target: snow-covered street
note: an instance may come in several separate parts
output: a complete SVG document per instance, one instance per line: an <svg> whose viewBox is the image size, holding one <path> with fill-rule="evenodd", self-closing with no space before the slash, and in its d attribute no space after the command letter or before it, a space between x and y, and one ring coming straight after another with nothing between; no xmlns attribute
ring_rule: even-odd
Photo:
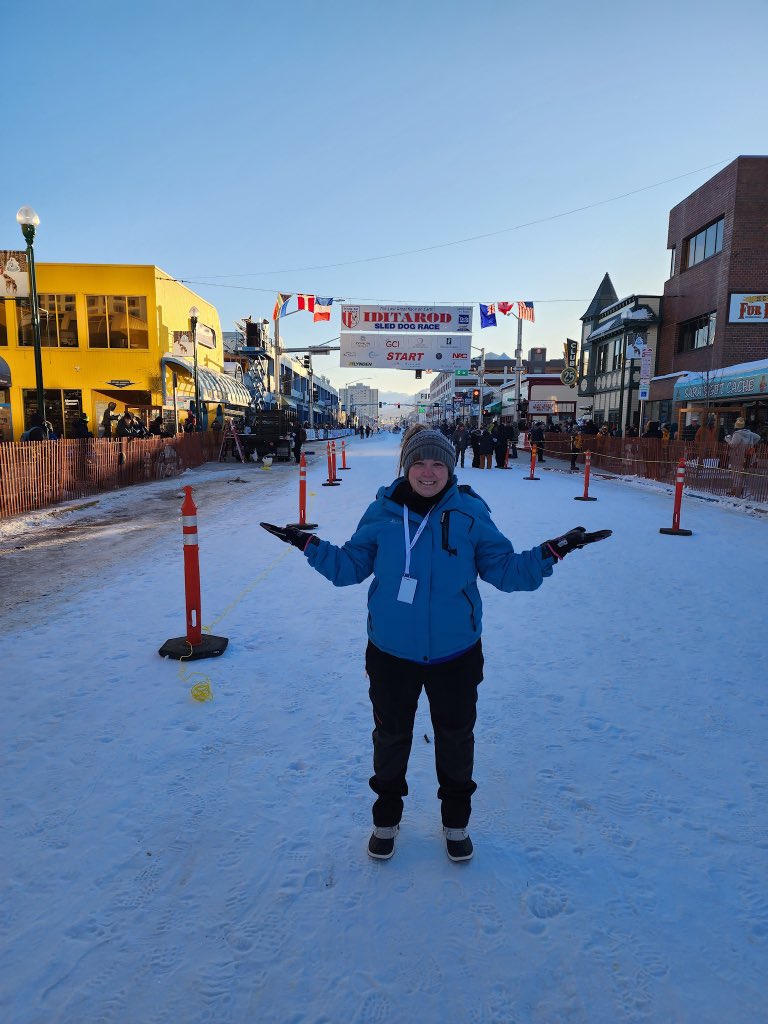
<svg viewBox="0 0 768 1024"><path fill-rule="evenodd" d="M451 1021L457 1024L755 1024L766 1019L765 979L768 960L765 580L768 521L722 502L686 498L681 519L691 538L661 536L673 515L669 488L592 477L593 504L574 502L583 482L549 459L539 482L523 481L529 466L522 458L508 471L457 470L487 501L498 526L521 551L578 524L614 530L609 541L570 555L536 593L502 594L483 584L485 679L480 688L471 863L449 863L441 835L429 717L422 696L409 772L410 792L394 859L381 863L368 859L372 723L363 664L367 585L336 590L257 523L296 521L299 475L295 466L213 465L171 481L102 496L94 506L0 523L0 580L6 612L0 641L4 812L0 1017L11 1024L246 1024L403 1024ZM385 434L351 442L342 486L322 488L326 467L319 444L309 470L309 516L323 538L343 543L380 485L396 477L398 438ZM204 626L230 640L223 658L184 664L159 658L162 642L185 633L179 493L191 483L198 506ZM209 682L214 700L200 704L189 693L198 682Z"/></svg>

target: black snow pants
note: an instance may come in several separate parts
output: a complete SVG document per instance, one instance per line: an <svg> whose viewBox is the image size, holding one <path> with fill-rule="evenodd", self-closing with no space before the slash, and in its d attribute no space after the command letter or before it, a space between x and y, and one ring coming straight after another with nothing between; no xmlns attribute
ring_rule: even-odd
<svg viewBox="0 0 768 1024"><path fill-rule="evenodd" d="M471 812L471 798L477 787L472 778L474 758L474 731L478 686L483 677L483 658L481 641L455 660L432 665L423 665L386 654L369 642L366 652L366 669L374 718L373 743L374 774L369 784L378 797L373 806L373 821L376 826L389 827L399 823L403 809L403 798L408 792L406 773L412 744L415 715L422 686L426 690L434 733L435 758L442 822L446 828L466 828Z"/></svg>

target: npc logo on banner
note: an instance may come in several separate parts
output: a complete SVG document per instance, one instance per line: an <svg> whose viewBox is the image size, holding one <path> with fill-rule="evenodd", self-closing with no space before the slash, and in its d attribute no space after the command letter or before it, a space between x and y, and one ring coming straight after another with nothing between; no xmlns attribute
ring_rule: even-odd
<svg viewBox="0 0 768 1024"><path fill-rule="evenodd" d="M357 326L360 320L360 306L355 307L349 306L342 309L342 322L345 328L352 330Z"/></svg>

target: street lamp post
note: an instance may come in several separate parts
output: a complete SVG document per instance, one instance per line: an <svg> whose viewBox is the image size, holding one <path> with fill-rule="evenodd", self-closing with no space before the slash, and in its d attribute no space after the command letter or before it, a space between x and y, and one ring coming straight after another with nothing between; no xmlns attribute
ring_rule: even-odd
<svg viewBox="0 0 768 1024"><path fill-rule="evenodd" d="M27 245L28 270L30 283L30 297L33 332L35 375L36 379L37 407L41 425L46 422L41 347L41 339L33 244L36 228L40 222L39 216L32 207L24 206L18 210L16 217Z"/></svg>
<svg viewBox="0 0 768 1024"><path fill-rule="evenodd" d="M196 336L196 331L199 315L199 310L197 306L192 306L189 311L189 316L191 325L193 348L193 369L194 391L195 415L195 427L196 431L202 431L202 419L200 411L199 381L198 374L198 356Z"/></svg>

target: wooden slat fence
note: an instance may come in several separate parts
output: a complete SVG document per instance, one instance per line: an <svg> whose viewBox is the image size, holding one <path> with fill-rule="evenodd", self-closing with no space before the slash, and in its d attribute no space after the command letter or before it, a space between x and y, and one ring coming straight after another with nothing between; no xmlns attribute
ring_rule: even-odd
<svg viewBox="0 0 768 1024"><path fill-rule="evenodd" d="M0 519L137 483L177 476L184 470L218 458L218 448L212 435L194 434L178 434L172 438L124 439L80 439L33 442L7 442L0 444Z"/></svg>
<svg viewBox="0 0 768 1024"><path fill-rule="evenodd" d="M591 467L593 472L602 470L618 475L639 477L674 484L676 467L680 458L685 461L686 472L685 481L687 487L720 496L734 495L757 502L768 502L768 445L761 444L752 449L743 465L737 452L726 443L711 445L679 440L666 442L656 439L603 437L599 435L583 435L584 451L591 451ZM549 432L545 437L545 456L570 461L571 456L571 436ZM579 469L583 466L584 458L582 453L577 462Z"/></svg>

